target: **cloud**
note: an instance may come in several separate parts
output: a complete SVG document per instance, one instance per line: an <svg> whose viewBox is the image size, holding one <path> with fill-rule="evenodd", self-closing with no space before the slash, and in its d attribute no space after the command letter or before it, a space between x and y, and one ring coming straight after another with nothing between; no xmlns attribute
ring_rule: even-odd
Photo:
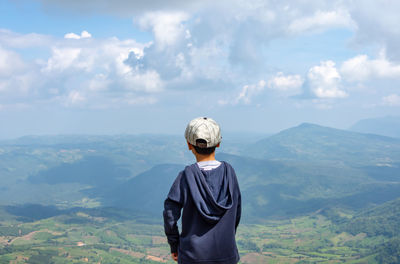
<svg viewBox="0 0 400 264"><path fill-rule="evenodd" d="M378 78L400 78L400 64L396 64L387 60L383 55L377 59L369 59L367 55L359 55L343 62L340 71L345 79L351 81L364 81L369 79Z"/></svg>
<svg viewBox="0 0 400 264"><path fill-rule="evenodd" d="M59 79L68 84L64 79L71 80L71 88L79 78L85 80L86 87L81 88L86 89L97 92L106 91L112 88L116 92L120 93L124 91L150 92L150 93L162 91L162 85L157 72L150 70L139 71L138 69L127 64L126 61L132 53L139 57L143 56L143 51L144 45L139 44L132 40L121 41L115 38L105 40L95 40L88 42L84 42L77 45L69 42L65 42L52 48L52 52L50 57L42 68L42 72L50 78L55 80Z"/></svg>
<svg viewBox="0 0 400 264"><path fill-rule="evenodd" d="M67 96L66 105L73 105L78 104L82 102L86 101L86 99L81 92L74 90L71 90Z"/></svg>
<svg viewBox="0 0 400 264"><path fill-rule="evenodd" d="M48 42L41 49L48 49L50 56L42 52L42 57L37 57L29 62L16 51L2 48L0 42L0 103L22 100L26 103L34 104L38 102L50 104L56 102L67 107L88 107L111 106L117 101L119 106L134 104L153 103L158 100L146 95L161 93L164 88L164 84L157 72L152 69L140 69L126 63L127 59L134 54L138 58L143 57L143 50L148 44L142 44L132 40L120 40L116 38L104 39L90 38L90 33L83 31L79 38L71 39L72 35L67 34L65 38L60 39L43 37ZM22 39L27 39L24 35L7 32L7 35L17 39L8 42L18 42ZM23 47L29 50L35 46L37 42L32 42L30 46ZM34 36L40 39L40 34Z"/></svg>
<svg viewBox="0 0 400 264"><path fill-rule="evenodd" d="M155 38L153 42L143 50L143 56L138 57L133 54L126 60L126 64L132 67L136 67L140 70L155 70L168 88L175 89L181 89L185 87L208 89L221 83L227 83L231 84L234 80L234 74L228 61L228 57L227 46L219 35L213 37L207 41L199 43L197 32L195 39L192 35L193 23L186 21L188 15L184 13L170 12L156 12L144 16L137 22L149 30L153 31Z"/></svg>
<svg viewBox="0 0 400 264"><path fill-rule="evenodd" d="M11 50L9 50L5 49L0 46L0 78L10 76L18 72L22 72L26 67L25 63L24 63L19 54Z"/></svg>
<svg viewBox="0 0 400 264"><path fill-rule="evenodd" d="M35 33L23 34L18 33L5 29L0 29L0 46L1 46L13 49L18 48L46 47L47 46L55 40L50 36Z"/></svg>
<svg viewBox="0 0 400 264"><path fill-rule="evenodd" d="M31 87L32 83L36 79L34 75L31 71L30 66L23 60L19 54L11 50L5 49L0 46L0 99L2 94L7 94L8 98L15 97L18 93L24 96L26 96Z"/></svg>
<svg viewBox="0 0 400 264"><path fill-rule="evenodd" d="M64 38L69 39L78 39L91 38L92 35L88 32L87 31L83 31L82 30L81 35L78 35L74 33L68 33L64 35Z"/></svg>
<svg viewBox="0 0 400 264"><path fill-rule="evenodd" d="M230 98L226 98L229 97L225 95L223 99L218 99L217 103L222 106L227 105L236 105L241 103L245 104L249 104L252 102L252 98L257 95L258 95L263 91L267 84L264 80L260 80L258 83L245 85L241 88L240 92L235 96Z"/></svg>
<svg viewBox="0 0 400 264"><path fill-rule="evenodd" d="M89 90L99 92L97 91L102 91L107 90L107 89L112 82L110 79L108 79L107 75L102 73L99 73L94 76L94 77L87 81L87 86Z"/></svg>
<svg viewBox="0 0 400 264"><path fill-rule="evenodd" d="M191 9L181 8L172 6L170 10L151 10L136 17L134 21L144 30L152 31L154 36L154 42L144 49L144 56L138 60L135 56L127 62L131 67L138 66L142 69L150 69L156 71L164 82L166 87L177 87L190 86L194 88L204 86L199 84L203 82L221 82L229 86L236 86L240 83L250 83L254 80L263 79L266 73L272 67L263 53L272 40L282 38L292 38L293 34L312 33L339 27L355 29L356 27L348 11L340 1L322 1L318 3L294 3L288 0L277 3L270 1L255 1L251 2L237 1L222 1L211 5L207 2L203 4L202 8ZM275 80L270 80L270 88L279 91L286 89L287 95L293 95L299 93L300 76L287 77L285 81L282 76L277 76ZM346 94L340 89L334 90L318 91L318 96L325 97L342 97Z"/></svg>
<svg viewBox="0 0 400 264"><path fill-rule="evenodd" d="M341 89L340 85L341 77L335 66L335 63L332 61L322 61L319 66L315 66L310 69L307 74L306 87L315 97L320 98L342 98L348 96L346 92Z"/></svg>
<svg viewBox="0 0 400 264"><path fill-rule="evenodd" d="M110 14L120 16L135 17L135 20L152 20L148 14L165 13L183 13L193 18L193 26L197 28L197 33L191 36L211 39L218 35L224 35L229 38L231 51L230 58L232 63L242 64L251 60L254 64L260 56L254 56L259 47L266 45L273 39L302 34L308 32L314 33L336 28L345 28L357 33L354 42L362 47L366 45L377 44L387 49L388 59L392 61L400 60L400 30L398 26L400 22L399 12L400 8L400 2L394 1L361 0L345 1L338 0L304 1L296 1L284 0L280 1L266 0L259 1L223 0L217 2L208 0L195 0L191 1L175 0L166 1L160 0L141 1L137 0L128 1L122 0L94 0L80 1L58 0L39 0L46 11L53 13L58 10L84 16L96 14ZM173 39L174 33L170 35L159 31L155 34L166 43ZM203 36L198 36L201 31Z"/></svg>
<svg viewBox="0 0 400 264"><path fill-rule="evenodd" d="M48 59L46 67L42 69L45 72L53 72L55 71L62 72L72 67L80 69L84 69L83 64L78 62L79 61L82 50L81 48L75 48L65 47L61 48L55 47L52 50L52 56Z"/></svg>
<svg viewBox="0 0 400 264"><path fill-rule="evenodd" d="M265 86L266 86L266 82L264 80L260 80L257 84L249 85L245 85L243 86L241 91L237 97L235 99L233 103L236 104L242 102L245 104L249 104L251 101L252 97L258 94L263 91Z"/></svg>
<svg viewBox="0 0 400 264"><path fill-rule="evenodd" d="M355 24L350 15L348 11L343 9L338 9L340 10L324 11L318 10L313 14L311 16L301 17L292 21L289 25L287 30L292 34L299 34L305 32L316 31L320 31L324 30L328 28L336 28L340 27L347 28L354 28Z"/></svg>
<svg viewBox="0 0 400 264"><path fill-rule="evenodd" d="M102 0L96 1L92 0L81 2L61 0L50 1L42 0L43 6L52 8L56 7L75 13L86 15L91 12L133 16L136 24L140 25L143 30L152 30L154 37L154 46L161 50L167 47L173 51L169 50L163 54L157 54L156 58L169 66L173 65L172 58L181 52L190 64L186 51L188 45L198 49L216 42L219 48L227 53L214 59L244 71L248 75L252 74L247 81L260 78L266 64L261 52L274 39L285 38L297 33L320 31L340 27L352 27L352 21L348 11L342 1L320 1L311 3L307 1L294 2L265 0L261 1L223 0L217 2L206 0L196 0L187 2L180 0L173 0L166 3L160 0L142 1L126 1L120 0L112 1ZM172 76L168 77L160 72L161 77L169 79L174 78L181 73L180 69L170 70ZM152 51L147 50L148 57L153 58ZM189 37L192 41L184 42L185 37Z"/></svg>
<svg viewBox="0 0 400 264"><path fill-rule="evenodd" d="M188 13L180 12L159 12L152 12L144 14L139 20L138 23L142 29L146 30L150 30L153 32L155 39L155 44L161 49L170 46L174 45L179 39L184 39L187 34L184 27L183 28L182 22L186 21L189 17Z"/></svg>
<svg viewBox="0 0 400 264"><path fill-rule="evenodd" d="M347 7L353 20L354 20L357 25L356 36L353 42L361 47L368 45L375 44L386 50L387 60L399 62L400 60L400 48L399 50L400 42L400 18L399 14L400 6L400 1L395 1L358 0L349 2Z"/></svg>
<svg viewBox="0 0 400 264"><path fill-rule="evenodd" d="M366 0L366 9L360 1L281 1L264 0L260 1L224 0L216 2L171 0L167 2L159 0L145 1L102 0L94 1L40 0L47 11L52 12L57 9L84 16L96 14L109 14L129 17L134 21L133 25L153 34L154 40L148 43L138 43L132 39L123 41L116 38L98 39L85 30L79 34L71 32L59 38L36 34L20 34L0 29L0 45L8 49L40 47L47 50L51 56L43 56L31 63L40 80L36 87L38 97L50 98L56 96L68 101L69 96L74 90L86 100L76 101L81 105L89 105L100 97L109 102L156 102L158 93L173 90L181 93L201 90L208 93L219 92L233 94L230 99L220 100L221 104L249 104L268 87L270 94L285 96L299 95L303 87L303 94L297 97L307 97L313 99L332 99L348 97L345 87L347 81L358 81L376 78L397 78L399 70L397 64L393 59L396 51L393 47L399 35L397 13L386 7L388 18L382 12L368 9L377 6L373 1ZM297 74L286 75L282 72L297 70L286 65L276 65L268 50L270 44L274 49L277 42L294 43L305 35L318 34L333 28L356 32L357 38L353 41L362 45L376 43L387 50L387 58L370 59L367 55L361 55L345 61L338 70L334 62L319 55L316 60L325 60L316 66L314 57L301 66L309 69L305 76ZM328 50L330 43L320 43L315 37L306 53L323 44ZM288 57L301 53L288 44L290 50L278 50ZM373 37L367 35L370 20L377 21L377 30L372 29ZM255 80L263 80L264 85L254 84ZM230 87L241 87L236 91L229 91ZM136 101L134 97L146 99ZM70 106L78 105L70 102ZM17 56L19 51L13 51Z"/></svg>
<svg viewBox="0 0 400 264"><path fill-rule="evenodd" d="M142 91L148 93L152 93L161 92L163 89L163 83L159 75L155 70L149 70L143 73L138 73L134 71L130 71L130 72L122 76L121 81L123 85L127 90L136 91Z"/></svg>
<svg viewBox="0 0 400 264"><path fill-rule="evenodd" d="M300 75L287 75L285 76L282 72L278 72L275 76L268 80L268 88L284 93L288 95L293 95L297 94L301 92L301 88L303 84L304 80L303 79Z"/></svg>
<svg viewBox="0 0 400 264"><path fill-rule="evenodd" d="M78 48L76 45L66 42L61 45L52 48L52 54L43 67L42 72L50 79L57 83L60 91L80 88L79 96L68 97L69 102L73 104L76 102L89 102L89 100L77 100L83 98L83 94L88 94L99 93L110 98L121 97L128 93L132 94L134 92L141 96L140 93L157 93L163 91L163 84L158 73L151 69L144 69L142 70L127 64L126 62L130 55L135 54L139 59L143 54L144 45L139 44L132 40L122 41L114 38L107 40L101 40L81 43ZM78 95L74 89L72 95Z"/></svg>
<svg viewBox="0 0 400 264"><path fill-rule="evenodd" d="M392 94L387 96L386 96L382 98L382 101L384 105L393 106L400 106L400 96L396 94Z"/></svg>

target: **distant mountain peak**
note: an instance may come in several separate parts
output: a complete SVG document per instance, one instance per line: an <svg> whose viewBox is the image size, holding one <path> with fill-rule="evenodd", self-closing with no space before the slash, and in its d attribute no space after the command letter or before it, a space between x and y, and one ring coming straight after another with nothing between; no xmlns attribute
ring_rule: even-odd
<svg viewBox="0 0 400 264"><path fill-rule="evenodd" d="M320 125L312 123L304 122L299 125L296 127L320 127Z"/></svg>
<svg viewBox="0 0 400 264"><path fill-rule="evenodd" d="M323 128L324 129L335 129L333 128L328 127L313 123L304 122L297 126L292 128L293 129L297 129L301 128L299 129L305 128L309 129L310 128L319 129Z"/></svg>
<svg viewBox="0 0 400 264"><path fill-rule="evenodd" d="M246 149L246 155L257 158L280 160L320 160L332 161L355 164L373 160L377 163L389 156L393 157L397 161L397 154L400 149L400 140L388 137L370 134L366 134L340 129L332 128L310 123L303 123L299 125L282 131L270 137L261 140L250 146Z"/></svg>
<svg viewBox="0 0 400 264"><path fill-rule="evenodd" d="M350 127L350 130L358 132L375 134L392 137L400 138L400 116L384 116L386 117L374 118L364 119L360 120Z"/></svg>
<svg viewBox="0 0 400 264"><path fill-rule="evenodd" d="M304 122L297 126L293 127L283 130L276 134L271 137L277 136L278 137L285 135L286 136L292 134L312 133L316 133L332 131L342 131L342 130L334 128L323 126L317 124Z"/></svg>

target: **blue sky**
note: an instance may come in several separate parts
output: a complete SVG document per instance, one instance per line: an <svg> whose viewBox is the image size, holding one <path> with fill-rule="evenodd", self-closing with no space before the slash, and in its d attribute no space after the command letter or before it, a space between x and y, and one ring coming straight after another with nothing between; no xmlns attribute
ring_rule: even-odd
<svg viewBox="0 0 400 264"><path fill-rule="evenodd" d="M177 0L165 1L88 0L83 2L67 0L2 0L0 4L0 121L3 125L0 131L0 139L35 134L80 134L159 133L182 134L187 121L198 116L210 116L217 120L225 131L271 133L305 122L310 122L338 128L347 128L360 119L400 114L400 16L400 2L387 0L320 1L222 0L217 3L208 0L188 1Z"/></svg>

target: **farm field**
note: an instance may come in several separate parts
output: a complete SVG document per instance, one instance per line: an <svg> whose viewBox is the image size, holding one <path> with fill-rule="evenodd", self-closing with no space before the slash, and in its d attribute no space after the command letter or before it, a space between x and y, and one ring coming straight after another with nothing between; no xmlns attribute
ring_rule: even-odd
<svg viewBox="0 0 400 264"><path fill-rule="evenodd" d="M168 245L164 235L161 220L134 215L114 209L83 209L47 218L28 222L24 222L8 214L0 224L0 263L174 263L170 258ZM383 236L370 237L364 233L353 235L343 231L326 216L320 214L316 214L287 220L271 220L256 224L241 224L238 229L237 242L241 257L241 263L372 263L376 262L374 253L371 249L388 240Z"/></svg>

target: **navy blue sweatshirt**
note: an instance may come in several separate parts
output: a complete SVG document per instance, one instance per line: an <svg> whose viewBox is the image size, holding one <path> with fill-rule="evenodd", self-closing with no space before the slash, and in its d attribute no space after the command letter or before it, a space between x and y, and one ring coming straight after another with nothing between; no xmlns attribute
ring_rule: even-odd
<svg viewBox="0 0 400 264"><path fill-rule="evenodd" d="M214 263L223 264L231 264L239 262L239 256L235 240L236 229L239 223L241 215L241 197L239 187L234 169L227 162L222 162L220 166L214 169L208 171L200 170L197 164L193 164L185 168L178 176L174 182L164 203L164 227L172 253L178 252L178 263L182 263L186 264L195 263L210 264ZM181 215L182 211L182 232L179 234L177 222Z"/></svg>

